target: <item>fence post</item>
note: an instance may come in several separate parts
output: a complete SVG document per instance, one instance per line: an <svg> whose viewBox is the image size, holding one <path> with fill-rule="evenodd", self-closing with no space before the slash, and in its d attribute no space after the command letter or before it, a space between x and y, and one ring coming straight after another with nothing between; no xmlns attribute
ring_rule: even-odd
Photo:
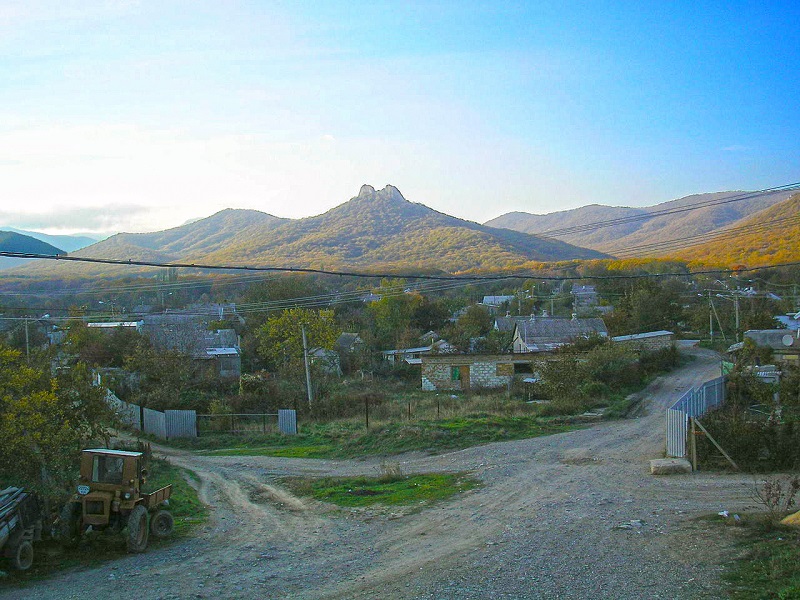
<svg viewBox="0 0 800 600"><path fill-rule="evenodd" d="M695 421L694 417L690 417L691 426L690 439L690 449L692 465L692 470L697 472L697 462L696 439L696 430Z"/></svg>

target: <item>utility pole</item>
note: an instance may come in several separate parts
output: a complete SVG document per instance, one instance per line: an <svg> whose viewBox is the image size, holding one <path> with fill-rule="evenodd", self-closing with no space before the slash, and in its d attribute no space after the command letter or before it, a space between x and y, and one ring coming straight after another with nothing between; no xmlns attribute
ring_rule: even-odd
<svg viewBox="0 0 800 600"><path fill-rule="evenodd" d="M739 309L739 297L738 290L734 292L735 317L735 335L736 341L738 344L739 340L740 316Z"/></svg>
<svg viewBox="0 0 800 600"><path fill-rule="evenodd" d="M711 298L711 290L708 291L709 307L709 317L710 337L712 345L714 341L713 320L713 315L712 306L713 306Z"/></svg>
<svg viewBox="0 0 800 600"><path fill-rule="evenodd" d="M25 330L26 352L26 361L29 365L30 361L30 347L29 336L28 319L26 316L25 321Z"/></svg>
<svg viewBox="0 0 800 600"><path fill-rule="evenodd" d="M313 397L311 382L310 371L308 354L306 333L304 325L301 326L302 334L303 348L304 356L305 372L307 388L307 392L309 407L312 407Z"/></svg>

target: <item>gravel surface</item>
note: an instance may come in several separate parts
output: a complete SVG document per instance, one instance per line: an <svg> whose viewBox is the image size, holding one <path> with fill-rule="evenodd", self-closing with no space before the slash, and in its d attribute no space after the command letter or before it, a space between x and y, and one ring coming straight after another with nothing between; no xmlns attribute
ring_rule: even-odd
<svg viewBox="0 0 800 600"><path fill-rule="evenodd" d="M292 497L275 482L282 475L378 474L381 459L340 461L243 457L207 457L166 449L158 449L197 474L201 497L212 507L211 520L194 538L95 568L66 572L19 589L0 592L2 598L50 598L127 597L132 591L137 598L413 598L417 599L540 598L712 598L725 596L719 580L721 565L733 556L732 543L695 517L726 509L740 511L752 505L749 488L752 482L747 476L702 473L657 477L650 475L648 460L664 455L664 410L690 388L719 375L719 357L712 352L692 348L695 361L656 381L644 391L636 417L552 436L494 444L433 456L415 454L398 457L404 472L470 471L485 485L427 510L342 510Z"/></svg>

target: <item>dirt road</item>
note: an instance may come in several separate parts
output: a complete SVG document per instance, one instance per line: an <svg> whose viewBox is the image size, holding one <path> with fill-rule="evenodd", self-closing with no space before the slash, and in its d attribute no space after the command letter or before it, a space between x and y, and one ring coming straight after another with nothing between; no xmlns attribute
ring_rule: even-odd
<svg viewBox="0 0 800 600"><path fill-rule="evenodd" d="M664 409L689 388L719 375L718 358L708 351L692 350L697 360L655 382L647 389L637 417L554 436L489 445L436 456L408 455L399 458L404 472L470 471L483 481L484 487L419 513L380 511L338 511L294 498L274 484L277 477L292 474L378 474L380 460L337 461L243 457L203 457L169 450L171 460L198 473L202 498L213 507L211 521L196 537L167 548L126 558L101 568L66 573L20 590L5 591L3 598L49 598L126 597L130 585L136 598L412 598L433 599L504 598L660 598L721 597L720 564L730 556L730 547L691 518L725 509L740 510L751 505L748 476L700 474L656 478L648 473L648 459L661 457L664 445Z"/></svg>

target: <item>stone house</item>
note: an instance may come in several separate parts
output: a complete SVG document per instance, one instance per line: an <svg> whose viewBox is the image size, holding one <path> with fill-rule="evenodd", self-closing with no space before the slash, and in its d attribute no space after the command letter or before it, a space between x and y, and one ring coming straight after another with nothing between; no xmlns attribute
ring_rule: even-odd
<svg viewBox="0 0 800 600"><path fill-rule="evenodd" d="M447 355L422 355L421 360L421 373L422 389L426 391L465 391L478 388L501 388L509 385L514 379L515 375L532 374L534 359L530 354L519 355L511 354L489 355L451 354Z"/></svg>
<svg viewBox="0 0 800 600"><path fill-rule="evenodd" d="M675 336L673 332L663 330L658 331L634 334L630 335L612 337L610 341L640 352L649 352L661 350L671 347L674 343Z"/></svg>

